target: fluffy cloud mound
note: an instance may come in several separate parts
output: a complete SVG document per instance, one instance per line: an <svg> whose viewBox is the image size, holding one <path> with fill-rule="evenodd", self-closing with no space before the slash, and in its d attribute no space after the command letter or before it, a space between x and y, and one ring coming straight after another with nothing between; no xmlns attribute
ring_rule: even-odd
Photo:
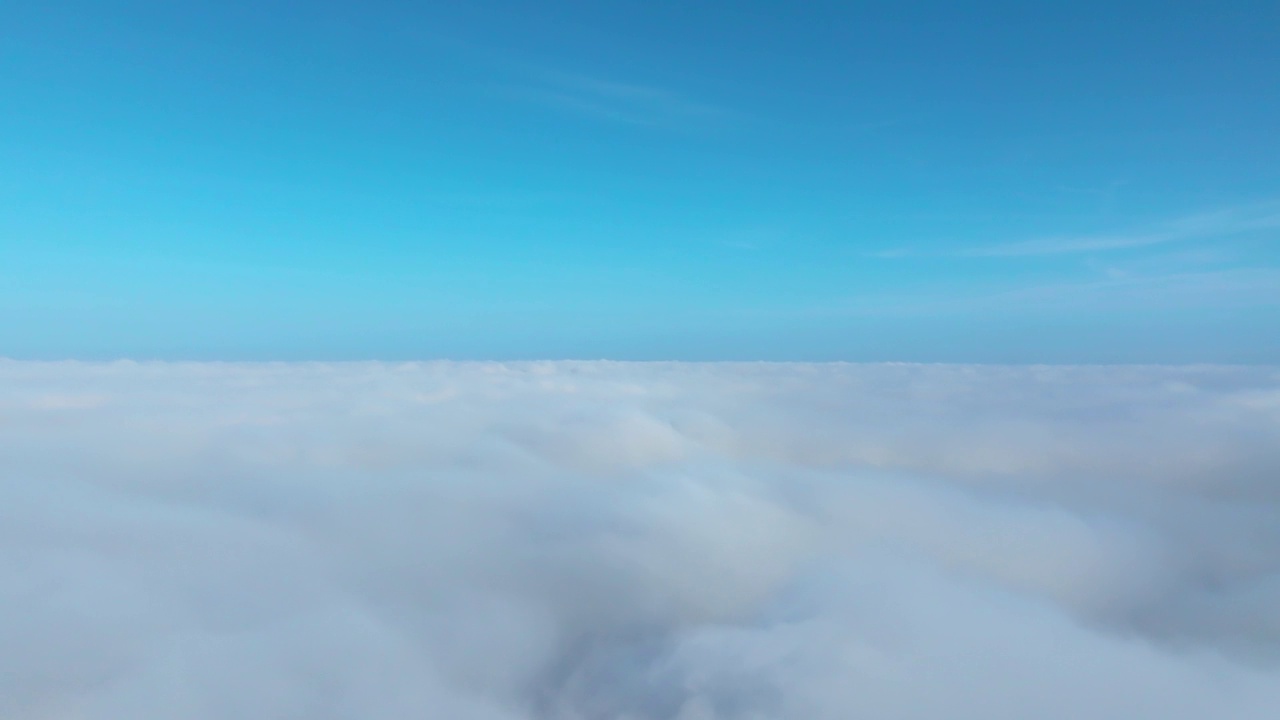
<svg viewBox="0 0 1280 720"><path fill-rule="evenodd" d="M74 364L0 362L0 717L12 720L284 719L619 720L901 719L1264 718L1280 707L1280 370L1265 368L1005 367L728 364Z"/></svg>

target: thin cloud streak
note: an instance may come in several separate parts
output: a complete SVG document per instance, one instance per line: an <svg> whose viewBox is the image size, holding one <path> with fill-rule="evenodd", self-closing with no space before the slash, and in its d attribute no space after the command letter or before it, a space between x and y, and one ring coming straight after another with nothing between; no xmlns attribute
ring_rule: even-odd
<svg viewBox="0 0 1280 720"><path fill-rule="evenodd" d="M1214 309L1280 307L1280 268L1262 267L1235 267L1212 270L1135 274L1112 270L1103 276L1086 279L1031 283L1001 288L957 288L932 290L914 294L883 295L852 299L842 304L820 307L814 314L868 317L904 317L1034 313L1048 311L1072 310L1083 311Z"/></svg>
<svg viewBox="0 0 1280 720"><path fill-rule="evenodd" d="M562 111L627 124L676 128L682 128L729 116L731 112L721 107L691 99L679 93L662 88L556 71L539 70L531 73L529 83L505 87L502 92L510 97L531 102Z"/></svg>
<svg viewBox="0 0 1280 720"><path fill-rule="evenodd" d="M1262 204L1222 210L1185 217L1147 231L1044 239L967 249L955 254L970 257L1019 257L1114 251L1186 241L1230 237L1250 232L1280 228L1280 203L1269 202Z"/></svg>
<svg viewBox="0 0 1280 720"><path fill-rule="evenodd" d="M1013 258L1092 253L1102 253L1191 241L1232 238L1252 232L1280 229L1280 200L1261 203L1186 216L1160 225L1136 231L1047 238L950 250L926 250L915 247L893 247L864 253L864 257L879 259L901 259L934 257Z"/></svg>

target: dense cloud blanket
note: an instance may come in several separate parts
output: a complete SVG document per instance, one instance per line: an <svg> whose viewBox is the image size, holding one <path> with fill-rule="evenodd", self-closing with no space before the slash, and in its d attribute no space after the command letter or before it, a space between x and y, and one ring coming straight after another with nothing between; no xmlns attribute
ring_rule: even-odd
<svg viewBox="0 0 1280 720"><path fill-rule="evenodd" d="M1018 367L724 364L81 364L0 362L0 717L6 720L295 719L603 720L1096 719L1257 719L1275 716L1280 704L1280 370L1264 368Z"/></svg>

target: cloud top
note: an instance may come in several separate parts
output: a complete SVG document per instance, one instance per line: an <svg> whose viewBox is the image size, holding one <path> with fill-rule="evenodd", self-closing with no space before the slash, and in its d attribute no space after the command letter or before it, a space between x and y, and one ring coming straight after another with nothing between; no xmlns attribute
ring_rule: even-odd
<svg viewBox="0 0 1280 720"><path fill-rule="evenodd" d="M17 720L450 717L465 720L756 720L766 718L1260 718L1280 704L1280 370L1262 367L1011 367L872 365L546 363L306 364L0 363L0 716Z"/></svg>

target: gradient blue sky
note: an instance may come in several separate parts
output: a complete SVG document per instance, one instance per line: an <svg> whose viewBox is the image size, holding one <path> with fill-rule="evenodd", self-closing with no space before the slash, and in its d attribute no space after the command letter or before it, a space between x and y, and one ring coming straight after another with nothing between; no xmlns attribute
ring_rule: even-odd
<svg viewBox="0 0 1280 720"><path fill-rule="evenodd" d="M1280 362L1280 4L1269 2L623 2L64 2L0 5L0 357L263 359L612 357L617 358L1100 362Z"/></svg>

